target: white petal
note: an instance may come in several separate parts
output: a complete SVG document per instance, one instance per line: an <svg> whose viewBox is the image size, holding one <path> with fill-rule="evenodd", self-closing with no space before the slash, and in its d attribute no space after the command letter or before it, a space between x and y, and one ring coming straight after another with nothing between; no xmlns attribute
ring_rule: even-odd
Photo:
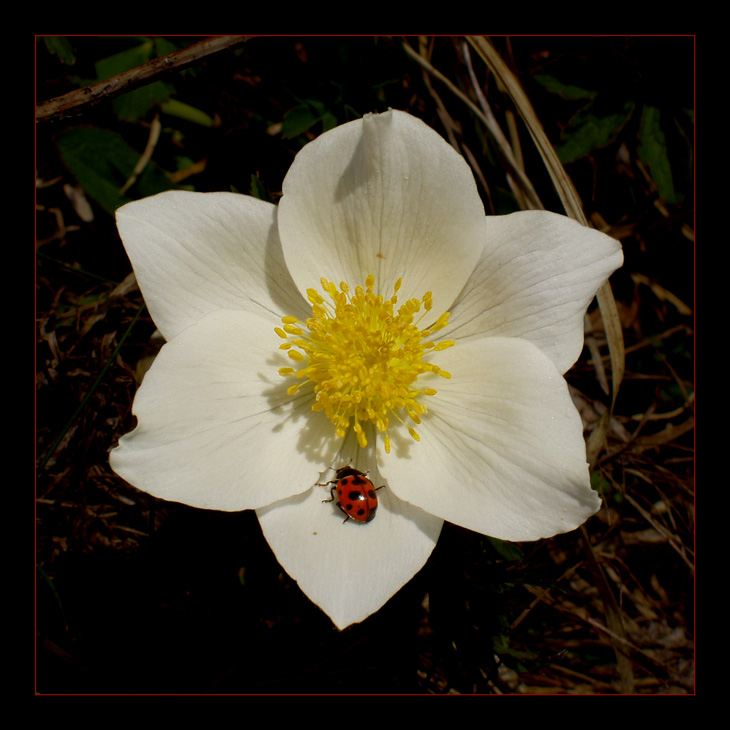
<svg viewBox="0 0 730 730"><path fill-rule="evenodd" d="M484 231L484 211L471 171L463 159L436 133L419 120L403 112L391 111L345 124L320 136L299 152L283 183L283 197L279 206L279 228L286 261L300 290L318 286L322 275L338 284L343 280L352 286L363 284L366 275L374 274L376 291L388 297L397 278L404 277L400 297L404 301L433 290L434 310L439 314L450 306L464 285L481 253Z"/></svg>
<svg viewBox="0 0 730 730"><path fill-rule="evenodd" d="M500 335L525 338L536 344L551 357L561 372L566 372L579 357L584 339L583 319L587 308L600 287L622 263L622 254L619 242L600 232L583 226L564 216L542 211L526 211L504 216L487 217L487 236L482 257L460 297L451 309L450 325L439 334L444 338L461 338Z"/></svg>
<svg viewBox="0 0 730 730"><path fill-rule="evenodd" d="M329 487L316 486L309 492L257 511L263 532L278 561L306 595L325 612L339 629L363 620L376 611L419 571L434 549L443 521L397 499L387 487L378 491L379 505L376 516L371 522L363 524L351 520L344 522L342 513L333 502L323 503L330 498ZM378 487L381 483L371 472L370 476Z"/></svg>
<svg viewBox="0 0 730 730"><path fill-rule="evenodd" d="M311 411L312 398L287 396L286 389L291 383L277 373L279 367L291 364L278 348L281 341L273 332L274 323L254 314L222 310L208 315L163 346L135 397L134 411L139 423L111 454L111 467L131 484L158 497L202 508L233 511L260 507L311 488L325 464L330 464L340 446L327 419Z"/></svg>
<svg viewBox="0 0 730 730"><path fill-rule="evenodd" d="M182 191L170 191L122 206L116 213L118 228L152 317L165 338L170 339L206 314L220 308L236 309L301 316L305 313L304 302L295 288L284 264L276 224L277 208L273 205L247 196L230 193L197 193Z"/></svg>
<svg viewBox="0 0 730 730"><path fill-rule="evenodd" d="M419 443L401 435L393 441L393 455L379 454L381 473L387 478L390 490L402 498L443 519L487 535L513 541L534 540L576 528L600 507L600 501L590 484L580 417L570 398L566 382L547 356L529 341L506 338L464 341L440 354L438 364L454 376L435 385L439 392L428 400L429 412L421 419Z"/></svg>

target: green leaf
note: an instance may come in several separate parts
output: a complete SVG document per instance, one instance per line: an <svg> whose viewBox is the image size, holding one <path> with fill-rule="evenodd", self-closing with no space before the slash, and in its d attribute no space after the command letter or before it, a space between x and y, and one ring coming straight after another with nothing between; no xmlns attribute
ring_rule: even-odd
<svg viewBox="0 0 730 730"><path fill-rule="evenodd" d="M157 38L153 40L149 39L141 39L141 43L100 60L95 63L95 68L99 82L146 63L156 57L174 51L176 47L164 39Z"/></svg>
<svg viewBox="0 0 730 730"><path fill-rule="evenodd" d="M44 36L43 40L47 50L58 58L63 63L68 66L74 65L76 60L73 48L68 38L61 36Z"/></svg>
<svg viewBox="0 0 730 730"><path fill-rule="evenodd" d="M160 55L173 51L176 47L164 39L146 40L140 44L98 61L95 65L96 72L99 80L104 80L141 65ZM113 100L112 107L118 118L124 121L135 121L141 118L154 106L168 100L174 91L174 87L170 84L162 82L155 82L129 92Z"/></svg>
<svg viewBox="0 0 730 730"><path fill-rule="evenodd" d="M671 165L668 154L666 139L664 132L661 126L661 114L659 108L647 106L643 111L640 122L639 135L638 157L645 166L657 187L658 192L661 198L670 203L677 203L681 201L683 196L675 191Z"/></svg>
<svg viewBox="0 0 730 730"><path fill-rule="evenodd" d="M524 554L517 544L508 542L489 537L488 536L488 541L495 551L504 559L512 561L522 559Z"/></svg>
<svg viewBox="0 0 730 730"><path fill-rule="evenodd" d="M252 197L268 202L273 202L273 200L257 174L251 174L250 181L250 193Z"/></svg>
<svg viewBox="0 0 730 730"><path fill-rule="evenodd" d="M588 90L577 86L564 83L552 76L544 74L538 74L533 77L535 81L544 87L548 92L555 93L567 100L592 99L597 95L597 91Z"/></svg>
<svg viewBox="0 0 730 730"><path fill-rule="evenodd" d="M214 127L214 121L212 117L206 113L181 101L174 99L170 99L161 103L161 111L171 116L206 127Z"/></svg>
<svg viewBox="0 0 730 730"><path fill-rule="evenodd" d="M302 104L288 111L284 116L282 127L282 133L285 139L291 139L296 137L305 132L317 123L320 119L320 115L310 106L306 104Z"/></svg>
<svg viewBox="0 0 730 730"><path fill-rule="evenodd" d="M339 123L335 115L329 111L325 103L317 99L307 99L285 113L282 128L282 133L285 138L291 139L305 132L321 121L325 132Z"/></svg>
<svg viewBox="0 0 730 730"><path fill-rule="evenodd" d="M95 69L99 81L103 81L130 69L140 65L150 60L153 47L151 40L100 60L95 63Z"/></svg>
<svg viewBox="0 0 730 730"><path fill-rule="evenodd" d="M123 121L134 122L145 116L150 109L157 105L168 101L175 88L170 85L162 82L155 82L129 92L113 100L112 107L117 117Z"/></svg>
<svg viewBox="0 0 730 730"><path fill-rule="evenodd" d="M594 113L594 105L590 104L575 115L562 135L564 141L556 148L560 161L566 163L574 161L589 154L594 150L608 145L616 138L630 117L634 109L634 102L628 101L623 104L621 109L615 113L599 116Z"/></svg>
<svg viewBox="0 0 730 730"><path fill-rule="evenodd" d="M174 187L155 163L149 162L131 189L133 198L119 192L131 176L140 157L139 153L132 148L116 132L94 127L71 127L57 136L56 143L63 161L87 194L110 213L123 204L135 198L145 197Z"/></svg>
<svg viewBox="0 0 730 730"><path fill-rule="evenodd" d="M330 112L325 112L321 118L323 126L323 131L328 131L338 126L339 122L338 118L334 114Z"/></svg>
<svg viewBox="0 0 730 730"><path fill-rule="evenodd" d="M611 492L611 483L602 475L597 470L591 473L591 488L603 496L609 495Z"/></svg>

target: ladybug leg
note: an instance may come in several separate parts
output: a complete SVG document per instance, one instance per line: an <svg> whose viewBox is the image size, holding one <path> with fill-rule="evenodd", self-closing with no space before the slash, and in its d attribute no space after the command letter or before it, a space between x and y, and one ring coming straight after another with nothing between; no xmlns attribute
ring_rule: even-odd
<svg viewBox="0 0 730 730"><path fill-rule="evenodd" d="M331 498L329 499L323 500L323 503L329 503L335 500L336 482L330 482L327 484L335 484L335 486L331 487ZM343 522L343 524L347 522L350 518L350 516L345 510L339 502L337 502L337 506L344 515L345 513L345 519ZM320 485L323 486L328 486L326 485Z"/></svg>

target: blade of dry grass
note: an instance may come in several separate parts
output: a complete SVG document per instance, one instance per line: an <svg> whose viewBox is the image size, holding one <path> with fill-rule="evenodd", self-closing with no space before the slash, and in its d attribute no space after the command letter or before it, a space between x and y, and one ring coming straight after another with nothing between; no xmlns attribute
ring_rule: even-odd
<svg viewBox="0 0 730 730"><path fill-rule="evenodd" d="M496 142L500 153L510 172L518 182L526 199L527 206L532 209L543 209L543 206L531 182L522 170L513 153L510 145L493 115L486 114L447 78L431 65L429 61L420 55L407 44L403 42L403 47L407 54L427 71L431 75L442 83L458 98L469 107L472 111L483 123Z"/></svg>
<svg viewBox="0 0 730 730"><path fill-rule="evenodd" d="M551 177L568 216L584 225L588 224L580 199L571 180L565 171L557 155L518 80L488 40L483 37L468 37L469 41L505 89L522 117ZM624 347L621 325L614 297L609 282L598 293L597 297L602 316L608 344L612 369L612 411L624 372ZM610 418L610 411L606 418L602 420L589 441L589 461L595 463L595 457L605 441Z"/></svg>
<svg viewBox="0 0 730 730"><path fill-rule="evenodd" d="M584 225L588 225L578 193L562 165L519 81L488 40L483 37L468 37L469 41L509 95L522 118L543 160L568 216ZM606 283L599 292L597 296L607 340L612 368L611 408L607 409L588 441L587 450L589 463L593 466L599 452L605 443L617 394L624 372L624 348L622 330L617 308L610 285ZM624 631L621 611L604 573L594 554L586 532L582 527L583 540L596 586L600 593L604 604L608 626L617 661L617 666L623 693L631 693L634 687L634 676L630 659L625 652L626 637Z"/></svg>

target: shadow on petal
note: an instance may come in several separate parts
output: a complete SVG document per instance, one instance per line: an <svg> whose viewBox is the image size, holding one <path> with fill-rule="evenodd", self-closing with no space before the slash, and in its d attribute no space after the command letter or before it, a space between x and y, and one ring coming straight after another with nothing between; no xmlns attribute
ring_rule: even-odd
<svg viewBox="0 0 730 730"><path fill-rule="evenodd" d="M278 375L277 369L288 362L277 352L267 362L274 376L262 373L258 374L265 385L262 394L269 404L269 410L274 414L280 416L280 420L271 430L275 433L287 429L296 433L296 441L292 443L292 447L316 467L316 473L321 474L332 464L344 443L335 433L334 427L323 413L313 411L314 396L310 387L294 395L286 393L293 380ZM276 382L274 378L279 378L280 382Z"/></svg>
<svg viewBox="0 0 730 730"><path fill-rule="evenodd" d="M311 307L297 287L285 262L278 230L276 227L272 227L269 231L265 245L264 264L265 271L263 276L266 288L278 311L273 312L277 319L273 322L272 327L280 323L278 318L282 316L295 316L302 320L311 316Z"/></svg>

